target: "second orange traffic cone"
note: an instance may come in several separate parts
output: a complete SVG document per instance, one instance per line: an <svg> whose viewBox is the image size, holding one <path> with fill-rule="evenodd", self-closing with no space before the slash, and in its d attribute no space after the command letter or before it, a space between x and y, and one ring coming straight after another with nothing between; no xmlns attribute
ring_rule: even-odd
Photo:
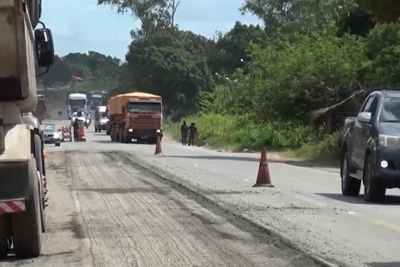
<svg viewBox="0 0 400 267"><path fill-rule="evenodd" d="M271 183L271 179L268 164L267 160L266 149L264 148L263 147L261 155L259 168L257 178L256 184L252 187L273 187L275 186Z"/></svg>
<svg viewBox="0 0 400 267"><path fill-rule="evenodd" d="M161 142L160 137L157 137L157 139L155 151L154 155L158 155L162 154Z"/></svg>

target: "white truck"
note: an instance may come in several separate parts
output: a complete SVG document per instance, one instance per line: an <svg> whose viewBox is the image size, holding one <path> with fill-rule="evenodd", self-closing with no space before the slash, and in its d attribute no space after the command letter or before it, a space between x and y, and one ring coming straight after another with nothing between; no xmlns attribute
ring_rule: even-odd
<svg viewBox="0 0 400 267"><path fill-rule="evenodd" d="M80 93L70 92L69 91L67 100L68 110L68 116L70 120L73 113L78 111L78 109L83 109L87 110L88 103L88 99L87 94L83 93Z"/></svg>
<svg viewBox="0 0 400 267"><path fill-rule="evenodd" d="M24 118L23 114L31 114L36 110L37 102L37 95L35 65L35 57L39 67L48 69L53 64L54 54L54 49L51 31L45 28L44 24L39 21L41 13L41 0L0 0L0 7L0 137L0 257L6 257L12 248L18 257L36 257L40 255L42 234L45 230L45 216L44 209L46 205L44 171L44 159L43 146L37 120ZM43 25L38 29L34 30L38 24Z"/></svg>
<svg viewBox="0 0 400 267"><path fill-rule="evenodd" d="M90 100L91 109L95 109L99 106L102 105L103 99L103 95L99 94L100 93L95 93L91 95L91 102Z"/></svg>

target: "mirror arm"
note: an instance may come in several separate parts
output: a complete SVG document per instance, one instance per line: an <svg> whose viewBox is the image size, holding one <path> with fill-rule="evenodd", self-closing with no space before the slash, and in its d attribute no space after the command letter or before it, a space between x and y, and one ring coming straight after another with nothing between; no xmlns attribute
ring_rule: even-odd
<svg viewBox="0 0 400 267"><path fill-rule="evenodd" d="M43 29L47 29L46 28L45 24L41 21L37 22L42 25Z"/></svg>
<svg viewBox="0 0 400 267"><path fill-rule="evenodd" d="M37 75L36 74L36 78L37 78L44 75L48 73L50 68L48 67L45 69L47 70L42 73Z"/></svg>

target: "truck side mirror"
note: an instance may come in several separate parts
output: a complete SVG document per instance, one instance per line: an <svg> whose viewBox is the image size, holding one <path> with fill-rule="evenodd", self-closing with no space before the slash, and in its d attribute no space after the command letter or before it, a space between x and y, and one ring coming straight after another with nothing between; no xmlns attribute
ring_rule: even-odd
<svg viewBox="0 0 400 267"><path fill-rule="evenodd" d="M370 123L372 119L372 114L369 112L360 112L357 117L358 120L362 122Z"/></svg>
<svg viewBox="0 0 400 267"><path fill-rule="evenodd" d="M35 46L37 62L39 67L43 67L48 68L52 66L54 62L54 45L51 30L46 28L42 28L44 29L36 29L35 32Z"/></svg>

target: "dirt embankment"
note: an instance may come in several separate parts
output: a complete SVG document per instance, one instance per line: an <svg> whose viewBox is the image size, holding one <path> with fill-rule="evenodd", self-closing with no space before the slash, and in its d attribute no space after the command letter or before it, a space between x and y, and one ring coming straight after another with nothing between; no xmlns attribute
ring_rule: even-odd
<svg viewBox="0 0 400 267"><path fill-rule="evenodd" d="M66 119L67 117L67 108L66 104L67 94L65 90L59 90L61 91L53 90L48 90L50 91L42 92L45 96L46 100L46 108L47 110L46 119L51 119L55 120L62 119ZM61 115L58 113L61 112Z"/></svg>

